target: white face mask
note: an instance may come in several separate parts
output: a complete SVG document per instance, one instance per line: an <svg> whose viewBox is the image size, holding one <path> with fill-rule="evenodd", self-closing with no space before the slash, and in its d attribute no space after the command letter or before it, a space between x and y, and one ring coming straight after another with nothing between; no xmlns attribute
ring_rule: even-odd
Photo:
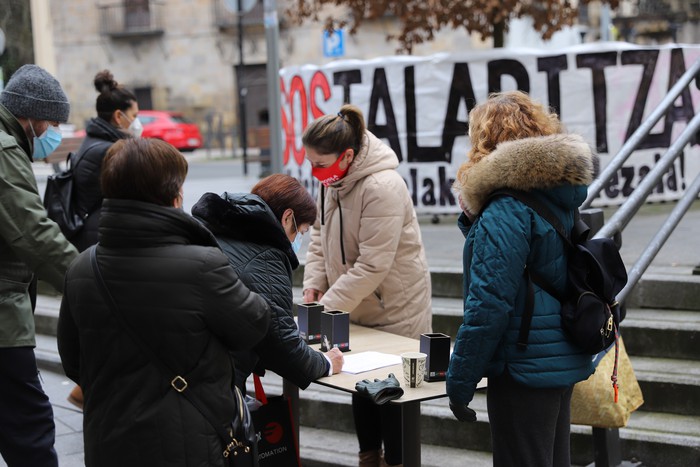
<svg viewBox="0 0 700 467"><path fill-rule="evenodd" d="M133 121L131 123L128 129L132 135L136 138L140 138L142 134L143 130L143 127L138 117L135 117Z"/></svg>
<svg viewBox="0 0 700 467"><path fill-rule="evenodd" d="M296 224L294 214L293 216L293 220L296 233L295 239L291 243L292 249L296 255L297 252L298 253L301 248L303 237L301 233L298 229Z"/></svg>
<svg viewBox="0 0 700 467"><path fill-rule="evenodd" d="M132 136L136 138L140 138L142 134L143 130L143 126L138 117L135 117L130 123L129 128L128 126L128 131ZM123 113L127 120L129 119L128 115L125 113Z"/></svg>

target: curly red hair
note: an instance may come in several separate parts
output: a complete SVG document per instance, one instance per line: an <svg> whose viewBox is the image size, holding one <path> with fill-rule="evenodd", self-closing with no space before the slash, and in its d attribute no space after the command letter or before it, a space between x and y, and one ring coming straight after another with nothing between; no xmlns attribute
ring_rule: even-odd
<svg viewBox="0 0 700 467"><path fill-rule="evenodd" d="M556 113L549 111L546 107L532 99L529 95L521 91L509 91L491 94L487 101L473 108L469 115L469 135L472 146L468 154L469 162L475 163L494 150L502 142L532 137L545 136L561 133L563 129Z"/></svg>

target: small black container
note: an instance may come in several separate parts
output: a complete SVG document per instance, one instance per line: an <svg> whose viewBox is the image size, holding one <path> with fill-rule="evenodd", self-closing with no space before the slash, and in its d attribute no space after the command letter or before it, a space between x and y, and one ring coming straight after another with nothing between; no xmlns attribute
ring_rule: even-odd
<svg viewBox="0 0 700 467"><path fill-rule="evenodd" d="M321 334L327 338L329 347L336 347L341 351L345 352L350 350L349 343L349 313L341 310L329 310L321 313ZM325 346L321 346L323 351ZM325 351L329 349L327 347Z"/></svg>
<svg viewBox="0 0 700 467"><path fill-rule="evenodd" d="M448 368L450 355L450 336L440 333L426 333L420 335L420 352L427 354L425 380L429 382L442 381L446 380L446 373Z"/></svg>
<svg viewBox="0 0 700 467"><path fill-rule="evenodd" d="M321 343L321 315L324 310L324 305L312 301L311 303L297 304L297 313L298 325L301 338L310 344Z"/></svg>

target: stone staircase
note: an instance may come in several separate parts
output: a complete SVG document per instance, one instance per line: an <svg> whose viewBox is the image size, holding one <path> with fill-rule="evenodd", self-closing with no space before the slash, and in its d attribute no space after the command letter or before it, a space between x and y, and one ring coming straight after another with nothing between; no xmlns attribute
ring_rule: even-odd
<svg viewBox="0 0 700 467"><path fill-rule="evenodd" d="M680 275L647 275L637 285L627 300L627 315L620 328L646 402L631 416L628 426L619 430L622 458L646 466L700 466L700 276ZM422 403L421 409L423 465L482 465L490 465L490 459L482 457L490 448L490 438L484 393L477 393L472 406L477 412L478 422L471 424L459 423L454 419L444 399ZM462 320L462 271L447 268L431 271L433 287L433 330L454 336ZM325 400L313 387L313 392L301 391L301 426L343 433L354 433L348 398L345 402ZM591 427L573 425L572 430L572 463L579 465L589 465L594 459ZM459 456L454 459L448 450L441 454L440 449L458 450ZM294 282L300 286L302 273L298 270ZM315 463L310 465L340 465L336 463ZM298 289L295 296L300 297L302 293Z"/></svg>
<svg viewBox="0 0 700 467"><path fill-rule="evenodd" d="M619 430L621 454L623 459L646 466L683 467L700 466L700 276L680 275L645 275L630 295L627 302L627 315L621 330L646 402L630 419L628 426ZM313 384L306 390L300 392L300 443L302 462L305 467L357 465L357 445L351 413L350 395ZM424 402L421 406L422 466L491 466L490 439L485 394L479 391L471 405L477 412L477 422L465 424L454 419L444 399ZM454 336L462 320L461 271L453 269L432 270L434 299L433 304L433 330ZM60 361L55 349L55 335L59 298L39 296L36 319L38 336L37 358L44 368L60 371ZM591 427L574 425L571 430L572 462L581 466L591 464L594 459ZM262 380L267 392L274 395L282 392L282 379L270 373ZM295 271L295 284L300 287L302 271ZM301 302L301 289L295 288L295 302Z"/></svg>

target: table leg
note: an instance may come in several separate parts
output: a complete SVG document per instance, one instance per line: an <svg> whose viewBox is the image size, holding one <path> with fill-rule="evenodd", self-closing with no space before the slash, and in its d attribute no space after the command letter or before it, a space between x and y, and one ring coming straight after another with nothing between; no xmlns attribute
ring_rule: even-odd
<svg viewBox="0 0 700 467"><path fill-rule="evenodd" d="M420 421L420 401L414 401L401 404L402 412L402 447L403 465L406 467L420 467L421 463Z"/></svg>
<svg viewBox="0 0 700 467"><path fill-rule="evenodd" d="M294 424L294 434L297 446L299 446L299 424L300 420L299 411L299 389L297 386L285 379L283 379L283 395L289 399L291 406L292 420Z"/></svg>

